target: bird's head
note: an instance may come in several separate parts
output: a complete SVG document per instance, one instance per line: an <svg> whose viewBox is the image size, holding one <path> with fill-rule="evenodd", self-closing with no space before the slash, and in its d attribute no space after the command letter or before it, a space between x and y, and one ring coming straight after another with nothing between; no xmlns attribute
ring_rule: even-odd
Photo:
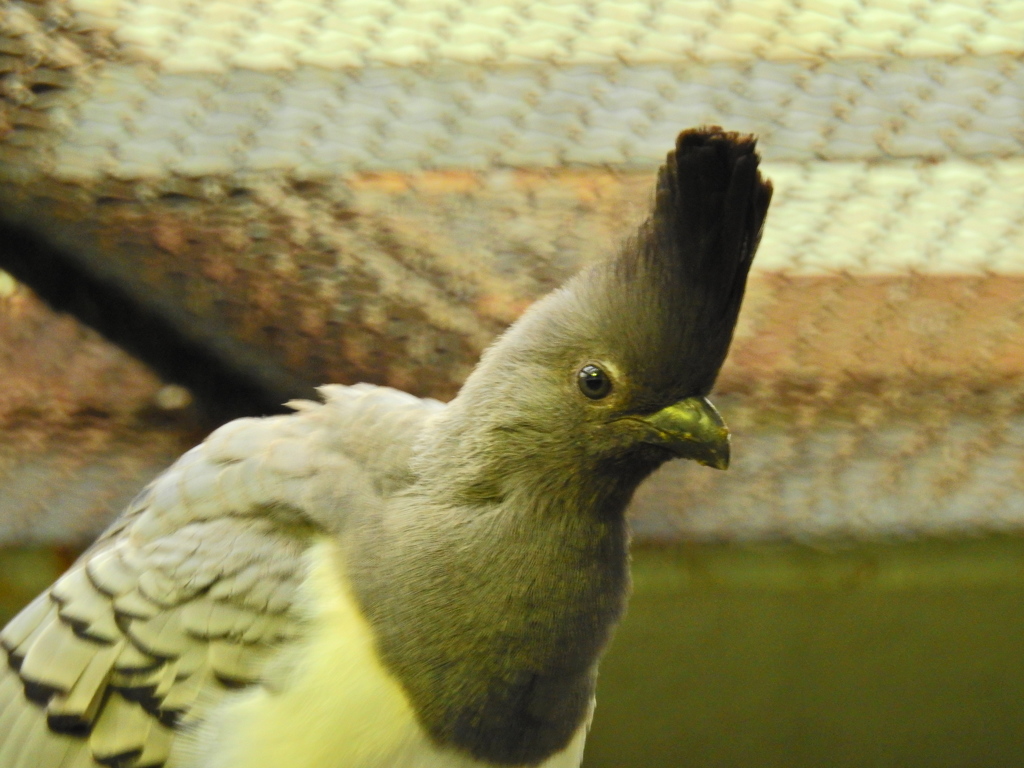
<svg viewBox="0 0 1024 768"><path fill-rule="evenodd" d="M723 470L729 463L729 432L707 397L726 356L772 192L771 186L759 173L754 139L712 127L683 132L659 173L653 212L615 257L591 267L536 304L489 349L451 407L453 425L481 453L504 456L510 470L538 461L554 470L571 468L614 473L618 467L643 476L668 458L685 457Z"/></svg>

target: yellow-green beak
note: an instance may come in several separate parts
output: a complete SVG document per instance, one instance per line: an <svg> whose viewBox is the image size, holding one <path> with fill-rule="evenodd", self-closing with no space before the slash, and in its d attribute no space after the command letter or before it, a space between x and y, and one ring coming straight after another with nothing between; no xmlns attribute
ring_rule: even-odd
<svg viewBox="0 0 1024 768"><path fill-rule="evenodd" d="M671 449L678 457L691 459L703 465L723 470L728 468L730 456L730 434L722 418L713 405L705 397L690 397L673 404L643 419L653 428L649 442Z"/></svg>

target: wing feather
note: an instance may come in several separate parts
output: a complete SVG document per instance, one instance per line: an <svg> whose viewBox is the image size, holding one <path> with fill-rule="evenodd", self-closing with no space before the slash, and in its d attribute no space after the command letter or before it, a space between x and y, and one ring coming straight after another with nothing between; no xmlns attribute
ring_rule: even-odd
<svg viewBox="0 0 1024 768"><path fill-rule="evenodd" d="M58 611L59 617L70 626L81 636L101 642L112 643L121 637L121 630L117 625L113 605L107 596L97 591L89 578L86 567L74 568L62 577L58 581L51 589L50 596L59 606Z"/></svg>
<svg viewBox="0 0 1024 768"><path fill-rule="evenodd" d="M39 726L42 719L31 707L25 706L11 711L0 726L9 728L11 733L19 733L20 739L7 739L0 743L0 764L6 768L29 768L29 762L23 762L23 758L29 756L32 751L41 747L37 743L40 737Z"/></svg>
<svg viewBox="0 0 1024 768"><path fill-rule="evenodd" d="M96 768L99 764L154 768L166 762L180 721L196 722L233 688L260 683L265 663L281 646L302 631L303 622L293 611L294 595L303 577L303 552L315 538L337 532L346 514L375 509L384 493L401 487L416 434L441 405L382 388L368 386L323 388L324 404L307 403L293 416L238 420L219 429L144 490L108 531L53 587L30 604L0 634L11 668L0 668L0 765L4 768Z"/></svg>
<svg viewBox="0 0 1024 768"><path fill-rule="evenodd" d="M126 634L131 644L150 657L162 660L180 658L188 653L202 650L204 638L194 638L187 633L182 625L181 617L185 607L181 606L162 611L151 618L146 620L137 619L127 622Z"/></svg>
<svg viewBox="0 0 1024 768"><path fill-rule="evenodd" d="M29 731L25 738L21 754L15 757L12 764L2 763L8 768L17 768L41 765L86 765L90 763L72 762L84 758L92 761L81 739L50 732L44 718L34 717L28 727Z"/></svg>
<svg viewBox="0 0 1024 768"><path fill-rule="evenodd" d="M131 642L120 642L120 651L117 655L113 665L114 670L119 673L126 674L144 673L160 666L160 660L146 653L137 645Z"/></svg>
<svg viewBox="0 0 1024 768"><path fill-rule="evenodd" d="M153 718L145 712L140 704L128 700L118 692L114 691L110 693L89 737L89 746L96 761L107 764L117 761L122 761L142 753Z"/></svg>
<svg viewBox="0 0 1024 768"><path fill-rule="evenodd" d="M16 664L20 664L20 660L25 654L17 652L30 641L32 636L43 628L53 612L54 608L48 594L44 593L36 598L11 621L0 633L0 644L9 654Z"/></svg>
<svg viewBox="0 0 1024 768"><path fill-rule="evenodd" d="M188 673L181 668L181 659L169 662L160 668L160 676L153 690L153 698L159 701L164 700L174 684L179 679L187 677Z"/></svg>
<svg viewBox="0 0 1024 768"><path fill-rule="evenodd" d="M210 667L217 679L230 684L240 685L255 682L259 676L261 659L246 646L238 643L223 641L215 641L210 643L209 652Z"/></svg>
<svg viewBox="0 0 1024 768"><path fill-rule="evenodd" d="M94 722L102 704L107 684L113 671L115 662L125 642L122 640L98 650L94 653L88 665L71 690L64 695L60 694L51 697L47 705L47 718L52 729L59 732L80 732L88 730Z"/></svg>
<svg viewBox="0 0 1024 768"><path fill-rule="evenodd" d="M20 710L20 701L23 697L23 685L20 679L13 669L0 665L0 733L5 733L9 731L9 722Z"/></svg>
<svg viewBox="0 0 1024 768"><path fill-rule="evenodd" d="M147 599L137 588L113 598L112 604L117 616L122 618L128 618L143 621L156 617L160 612L160 606L156 603Z"/></svg>
<svg viewBox="0 0 1024 768"><path fill-rule="evenodd" d="M131 570L122 562L116 549L98 552L85 561L85 571L93 586L100 592L109 597L115 597L128 593L134 589L136 582L137 574Z"/></svg>
<svg viewBox="0 0 1024 768"><path fill-rule="evenodd" d="M168 759L174 735L174 731L158 722L152 722L146 743L133 768L157 768L165 763Z"/></svg>
<svg viewBox="0 0 1024 768"><path fill-rule="evenodd" d="M159 704L160 712L171 716L171 721L176 720L178 716L188 711L204 689L210 688L215 681L215 677L209 668L205 667L196 671L189 676L176 681L167 694Z"/></svg>
<svg viewBox="0 0 1024 768"><path fill-rule="evenodd" d="M72 627L60 619L59 615L55 613L43 630L29 648L21 664L19 672L23 680L54 691L66 693L72 689L87 667L97 648L103 644L87 640L75 641Z"/></svg>

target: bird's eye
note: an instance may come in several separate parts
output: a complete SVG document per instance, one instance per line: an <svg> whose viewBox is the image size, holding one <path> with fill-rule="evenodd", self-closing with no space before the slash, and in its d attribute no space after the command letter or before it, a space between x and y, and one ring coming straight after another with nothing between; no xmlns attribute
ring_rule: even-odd
<svg viewBox="0 0 1024 768"><path fill-rule="evenodd" d="M587 364L580 369L577 375L578 385L581 392L587 397L594 400L603 399L611 392L612 384L610 379L604 370L593 364Z"/></svg>

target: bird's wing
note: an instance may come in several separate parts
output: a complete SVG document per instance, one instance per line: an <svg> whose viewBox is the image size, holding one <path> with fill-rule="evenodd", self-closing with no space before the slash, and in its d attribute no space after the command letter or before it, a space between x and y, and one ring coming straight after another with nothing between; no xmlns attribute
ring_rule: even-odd
<svg viewBox="0 0 1024 768"><path fill-rule="evenodd" d="M304 551L318 535L330 535L356 507L372 505L407 482L410 447L427 419L443 407L384 387L324 387L324 404L296 403L297 413L278 417L238 420L219 429L148 486L100 540L48 590L21 612L0 634L10 665L0 671L0 765L4 768L96 768L97 764L134 768L163 765L181 720L196 715L196 702L213 703L230 688L255 684L268 655L302 631L302 620L293 609L293 596L303 576Z"/></svg>

